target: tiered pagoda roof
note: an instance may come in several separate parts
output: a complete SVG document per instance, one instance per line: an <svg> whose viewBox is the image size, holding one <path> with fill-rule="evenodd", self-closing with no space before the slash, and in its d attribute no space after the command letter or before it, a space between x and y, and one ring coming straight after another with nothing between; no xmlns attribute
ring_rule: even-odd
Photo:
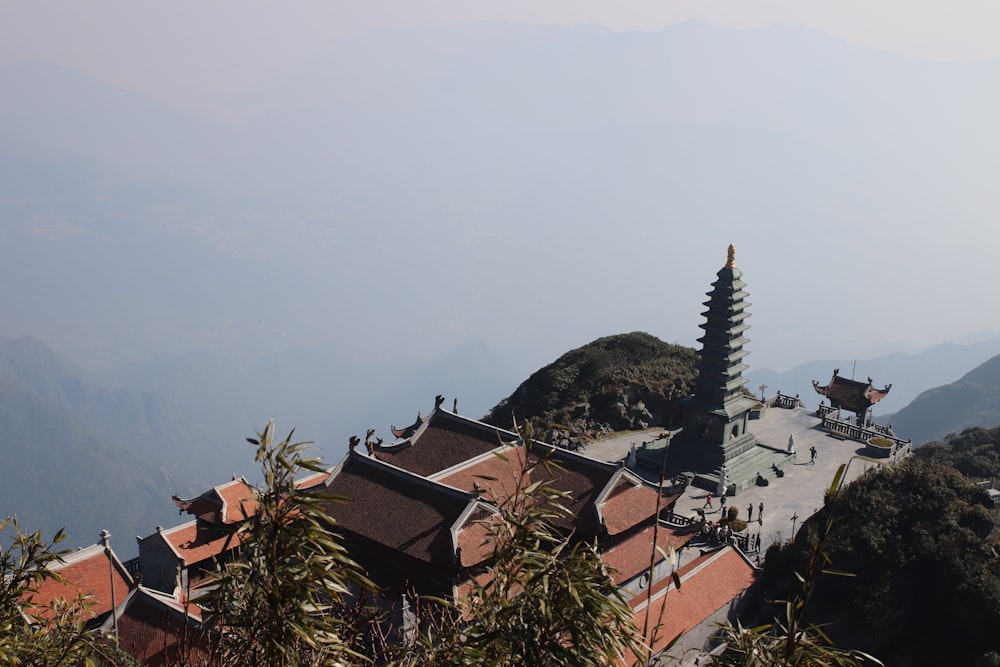
<svg viewBox="0 0 1000 667"><path fill-rule="evenodd" d="M699 340L702 345L692 394L681 401L684 412L684 430L668 444L668 468L673 472L693 475L692 483L702 488L718 490L724 483L727 491L737 493L773 474L788 463L787 452L758 442L749 425L750 413L757 405L757 400L745 391L743 373L748 367L743 361L748 354L744 347L749 341L746 336L749 305L741 272L735 265L735 247L730 244L726 263L718 272L706 302L705 320L701 327L705 333Z"/></svg>
<svg viewBox="0 0 1000 667"><path fill-rule="evenodd" d="M741 280L742 272L735 266L735 247L729 245L727 263L717 274L717 278L708 294L709 300L703 303L708 309L702 313L706 321L699 326L706 332L698 340L702 346L695 382L693 401L699 409L736 414L743 409L746 398L741 390L747 381L742 374L749 367L741 361L749 354L743 348L749 341L744 335L750 326L744 321L749 317L746 284Z"/></svg>

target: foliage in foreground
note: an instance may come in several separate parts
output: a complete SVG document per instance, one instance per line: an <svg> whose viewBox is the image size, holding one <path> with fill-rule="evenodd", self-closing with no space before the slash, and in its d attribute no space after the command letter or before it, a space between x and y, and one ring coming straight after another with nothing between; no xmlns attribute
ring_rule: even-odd
<svg viewBox="0 0 1000 667"><path fill-rule="evenodd" d="M894 665L976 664L1000 648L995 628L1000 626L1000 562L996 530L997 515L985 492L969 483L951 467L913 456L898 467L866 474L846 487L836 507L829 502L801 531L793 545L768 552L762 583L779 598L800 585L789 573L801 571L824 524L836 517L825 551L838 568L851 572L852 578L819 579L810 613L811 622L822 623L836 643L858 646Z"/></svg>
<svg viewBox="0 0 1000 667"><path fill-rule="evenodd" d="M63 531L58 531L51 542L46 542L39 531L32 533L23 532L14 516L0 520L0 536L7 534L11 537L6 548L0 543L0 665L43 665L57 667L64 665L96 665L103 656L95 637L86 631L88 600L80 595L71 600L57 599L42 607L26 604L45 580L62 580L54 567L68 550L57 550L56 545L66 537Z"/></svg>
<svg viewBox="0 0 1000 667"><path fill-rule="evenodd" d="M490 564L468 597L446 607L450 614L430 632L426 632L403 664L413 667L481 665L503 667L538 665L577 667L614 665L641 652L630 609L615 585L594 545L572 540L572 536L560 534L554 526L567 512L562 502L568 497L545 482L559 471L549 462L527 463L518 459L519 451L504 459L516 470L519 483L508 498L495 498L498 514L482 522L494 551ZM534 472L541 481L530 481Z"/></svg>
<svg viewBox="0 0 1000 667"><path fill-rule="evenodd" d="M264 479L256 494L257 508L252 512L247 512L235 537L243 552L238 560L220 565L218 585L199 601L207 609L206 624L219 630L220 665L267 665L277 667L292 665L352 664L367 661L349 644L354 632L341 614L353 592L374 588L330 531L321 503L331 500L327 494L295 488L295 475L301 471L323 471L318 459L304 456L308 442L292 442L292 432L281 442L274 441L272 421L255 438L247 440L258 447L255 460L261 465Z"/></svg>

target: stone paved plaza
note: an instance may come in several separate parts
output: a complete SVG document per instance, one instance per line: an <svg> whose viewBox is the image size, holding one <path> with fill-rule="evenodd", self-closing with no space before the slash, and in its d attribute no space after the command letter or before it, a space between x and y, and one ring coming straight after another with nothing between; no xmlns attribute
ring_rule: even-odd
<svg viewBox="0 0 1000 667"><path fill-rule="evenodd" d="M736 496L727 498L727 506L740 507L740 518L747 519L747 505L753 504L753 531L760 530L763 548L775 540L788 540L793 533L793 516L797 516L795 528L822 506L824 493L829 487L839 465L848 463L854 455L863 455L865 446L860 442L835 438L819 427L820 420L813 409L773 407L766 409L759 420L752 420L750 429L763 444L785 449L790 435L794 436L796 459L794 465L786 466L784 477L773 479L767 487L752 487ZM617 462L625 459L633 442L638 448L643 440L654 440L664 429L651 429L617 436L588 445L583 454L599 460ZM706 491L690 485L674 507L678 515L693 516L705 503ZM852 479L877 464L862 460L853 460L847 470L848 479ZM713 497L713 510L705 510L710 521L721 517L719 499ZM658 481L658 472L642 468L635 471L650 481ZM757 523L759 503L764 503L763 525ZM816 464L809 464L811 446L817 447Z"/></svg>

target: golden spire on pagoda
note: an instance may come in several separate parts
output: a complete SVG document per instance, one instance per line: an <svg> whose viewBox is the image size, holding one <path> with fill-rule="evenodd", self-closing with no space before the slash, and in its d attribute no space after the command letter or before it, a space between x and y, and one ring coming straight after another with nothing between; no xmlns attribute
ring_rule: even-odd
<svg viewBox="0 0 1000 667"><path fill-rule="evenodd" d="M726 269L736 269L735 260L735 245L731 243L728 247L728 253L727 262L725 266Z"/></svg>

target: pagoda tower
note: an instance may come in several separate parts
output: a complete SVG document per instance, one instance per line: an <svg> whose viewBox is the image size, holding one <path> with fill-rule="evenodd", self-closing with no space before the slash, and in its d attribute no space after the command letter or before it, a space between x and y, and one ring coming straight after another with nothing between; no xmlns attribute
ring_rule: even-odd
<svg viewBox="0 0 1000 667"><path fill-rule="evenodd" d="M762 445L749 429L749 412L759 407L757 399L742 390L747 381L742 374L749 367L742 362L749 353L743 348L749 341L744 335L749 328L745 284L735 262L735 248L730 244L725 266L719 271L706 300L705 322L701 326L705 333L699 340L702 345L693 394L680 401L684 412L683 429L668 447L667 464L672 471L692 475L694 484L713 491L717 490L722 474L728 492L737 493L754 484L759 477L770 478L790 460L785 451Z"/></svg>

